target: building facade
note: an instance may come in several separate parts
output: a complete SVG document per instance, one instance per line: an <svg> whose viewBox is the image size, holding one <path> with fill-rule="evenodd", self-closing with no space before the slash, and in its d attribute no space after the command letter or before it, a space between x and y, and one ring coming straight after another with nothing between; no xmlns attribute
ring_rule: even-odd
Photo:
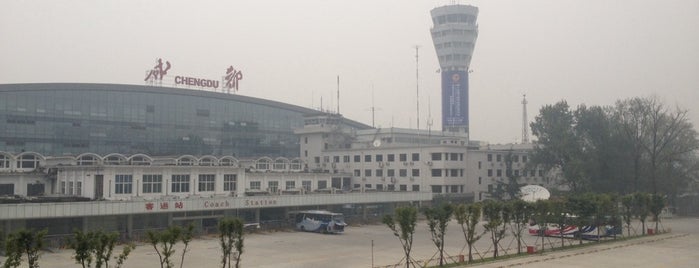
<svg viewBox="0 0 699 268"><path fill-rule="evenodd" d="M46 156L77 155L89 152L103 155L114 153L129 155L140 153L153 156L170 155L228 155L240 157L261 156L297 157L299 149L298 139L293 133L293 129L303 126L303 116L318 111L283 103L237 95L189 89L146 86L106 84L53 84L0 84L0 151L17 153L22 152L36 152ZM366 129L366 125L346 119L344 123L360 129Z"/></svg>

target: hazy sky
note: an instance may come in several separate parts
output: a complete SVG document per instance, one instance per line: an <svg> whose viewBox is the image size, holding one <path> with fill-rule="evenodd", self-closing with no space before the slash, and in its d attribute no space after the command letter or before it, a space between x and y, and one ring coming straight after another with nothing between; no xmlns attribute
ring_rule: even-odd
<svg viewBox="0 0 699 268"><path fill-rule="evenodd" d="M237 94L281 101L301 106L319 108L322 95L324 108L336 110L336 75L341 76L340 111L348 118L371 124L372 91L375 99L377 126L416 127L416 108L415 46L419 45L420 128L426 128L429 103L435 129L440 129L439 67L429 31L432 25L429 10L452 1L365 0L220 1L27 1L3 0L0 4L0 83L66 82L143 84L146 69L152 68L156 58L171 61L173 67L168 74L220 79L229 65L241 70L244 76ZM472 139L501 143L517 141L521 138L521 95L527 93L529 120L533 120L540 107L564 99L571 104L608 105L621 98L656 95L670 105L688 109L694 126L699 126L699 1L693 0L536 0L499 0L477 1L457 1L479 7L479 35L471 65L470 124Z"/></svg>

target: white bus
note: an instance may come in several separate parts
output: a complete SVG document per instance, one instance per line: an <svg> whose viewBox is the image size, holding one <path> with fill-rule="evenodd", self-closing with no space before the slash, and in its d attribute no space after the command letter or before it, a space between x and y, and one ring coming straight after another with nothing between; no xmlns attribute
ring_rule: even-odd
<svg viewBox="0 0 699 268"><path fill-rule="evenodd" d="M326 233L342 233L347 225L344 220L343 213L334 213L329 211L319 210L310 210L308 211L301 211L296 214L295 221L297 228L303 231Z"/></svg>

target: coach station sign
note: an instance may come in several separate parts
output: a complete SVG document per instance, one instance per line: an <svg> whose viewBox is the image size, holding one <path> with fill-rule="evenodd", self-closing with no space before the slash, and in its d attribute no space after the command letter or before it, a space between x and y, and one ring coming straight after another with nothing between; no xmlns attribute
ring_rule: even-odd
<svg viewBox="0 0 699 268"><path fill-rule="evenodd" d="M174 76L174 84L179 85L194 86L207 89L212 89L217 90L221 86L223 90L230 93L230 90L238 91L239 87L239 81L243 79L242 71L236 70L233 66L229 66L226 70L225 74L219 82L219 80L193 77L180 75ZM163 60L160 58L156 60L156 65L151 69L147 71L145 81L150 84L155 84L162 85L162 80L168 73L172 66L172 64L167 60L163 65Z"/></svg>

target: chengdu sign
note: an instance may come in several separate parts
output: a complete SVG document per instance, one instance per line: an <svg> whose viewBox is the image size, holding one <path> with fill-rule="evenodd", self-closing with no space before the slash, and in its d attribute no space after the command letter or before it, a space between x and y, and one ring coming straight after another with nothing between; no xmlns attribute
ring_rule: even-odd
<svg viewBox="0 0 699 268"><path fill-rule="evenodd" d="M178 75L174 76L174 84L177 85L193 86L217 90L220 86L225 92L230 93L231 90L238 91L240 82L239 81L243 79L242 71L236 70L233 66L229 66L221 80L209 79ZM156 60L156 64L153 68L146 71L146 76L144 80L151 85L162 85L163 80L173 65L167 60L163 65L163 60L160 58Z"/></svg>

